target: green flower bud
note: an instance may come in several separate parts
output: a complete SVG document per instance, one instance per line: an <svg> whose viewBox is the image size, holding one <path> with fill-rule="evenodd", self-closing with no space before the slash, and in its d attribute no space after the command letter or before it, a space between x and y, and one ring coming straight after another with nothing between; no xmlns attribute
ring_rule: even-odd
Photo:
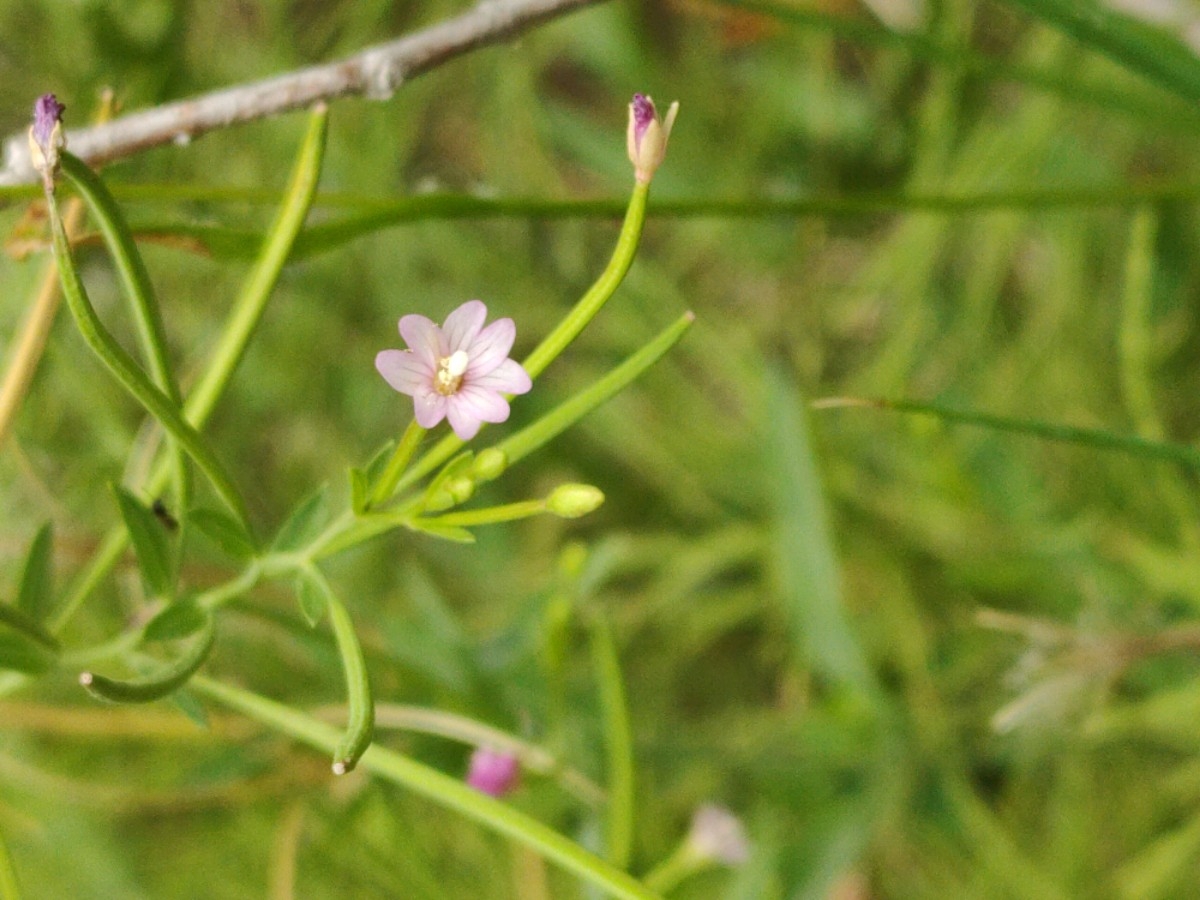
<svg viewBox="0 0 1200 900"><path fill-rule="evenodd" d="M546 507L549 512L564 518L577 518L592 512L604 502L604 494L600 489L590 485L570 483L557 487L546 500Z"/></svg>

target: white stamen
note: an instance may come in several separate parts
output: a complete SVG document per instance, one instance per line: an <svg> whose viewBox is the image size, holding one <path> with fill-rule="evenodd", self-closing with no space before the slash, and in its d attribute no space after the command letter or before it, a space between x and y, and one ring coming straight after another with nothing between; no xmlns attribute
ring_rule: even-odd
<svg viewBox="0 0 1200 900"><path fill-rule="evenodd" d="M461 377L465 372L469 363L469 358L467 353L462 350L457 350L445 361L445 368L449 375L455 378Z"/></svg>

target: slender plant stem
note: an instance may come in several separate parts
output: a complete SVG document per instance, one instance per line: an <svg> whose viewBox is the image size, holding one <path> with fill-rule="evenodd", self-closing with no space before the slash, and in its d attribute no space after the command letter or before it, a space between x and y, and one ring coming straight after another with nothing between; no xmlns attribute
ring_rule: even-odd
<svg viewBox="0 0 1200 900"><path fill-rule="evenodd" d="M2 834L0 834L0 900L20 900L20 889L11 855Z"/></svg>
<svg viewBox="0 0 1200 900"><path fill-rule="evenodd" d="M249 520L240 494L207 443L193 427L185 421L177 405L165 394L148 380L131 357L109 334L96 314L75 269L68 240L52 190L47 190L46 194L54 253L58 264L65 298L84 340L129 393L181 444L210 480L222 499L244 523Z"/></svg>
<svg viewBox="0 0 1200 900"><path fill-rule="evenodd" d="M521 364L533 380L574 340L614 293L632 264L644 224L649 188L648 184L635 183L615 249L604 271L558 326L548 335ZM448 460L463 445L463 441L450 433L440 441L419 460L396 485L397 491L414 483Z"/></svg>
<svg viewBox="0 0 1200 900"><path fill-rule="evenodd" d="M391 498L399 481L408 465L426 430L414 421L407 428L380 478L369 496L367 508L379 506Z"/></svg>
<svg viewBox="0 0 1200 900"><path fill-rule="evenodd" d="M319 105L310 116L309 125L280 208L264 242L261 252L245 282L204 373L184 404L183 413L186 420L198 428L203 427L229 382L255 331L294 242L303 225L315 194L323 159L327 129L327 110ZM89 564L74 580L52 625L56 632L67 623L116 564L129 541L124 526L117 526L107 534ZM159 465L148 480L148 492L154 493L162 489L170 473L166 465Z"/></svg>
<svg viewBox="0 0 1200 900"><path fill-rule="evenodd" d="M170 364L166 335L160 309L145 265L136 247L131 231L114 199L100 178L76 157L64 151L61 155L61 169L87 203L102 233L130 303L139 338L153 381L175 406L179 406L182 400L178 384ZM179 510L184 513L191 506L192 482L184 448L176 438L169 437L173 450L174 474Z"/></svg>
<svg viewBox="0 0 1200 900"><path fill-rule="evenodd" d="M607 760L607 791L609 798L607 814L607 857L612 864L622 869L628 868L632 851L634 818L634 767L631 729L625 692L616 645L611 628L602 610L595 608L590 623L591 651L600 696Z"/></svg>
<svg viewBox="0 0 1200 900"><path fill-rule="evenodd" d="M649 185L636 182L614 251L604 271L563 320L521 364L532 378L536 378L577 336L615 292L632 264L640 238L645 219Z"/></svg>
<svg viewBox="0 0 1200 900"><path fill-rule="evenodd" d="M386 781L419 794L529 848L610 895L625 900L653 900L659 896L632 877L596 857L571 840L519 811L436 770L376 744L362 756L359 764L361 768ZM194 690L292 738L324 752L333 753L342 738L337 729L317 719L256 694L200 675L190 681Z"/></svg>

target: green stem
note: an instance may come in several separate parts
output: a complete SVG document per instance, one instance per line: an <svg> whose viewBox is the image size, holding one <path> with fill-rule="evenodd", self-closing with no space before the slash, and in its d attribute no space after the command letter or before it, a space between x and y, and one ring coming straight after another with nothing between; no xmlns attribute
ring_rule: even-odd
<svg viewBox="0 0 1200 900"><path fill-rule="evenodd" d="M340 775L352 770L371 743L374 731L374 703L363 651L349 613L324 580L323 576L315 566L308 566L309 577L319 579L324 585L331 625L342 662L346 682L348 715L346 729L334 752L333 772Z"/></svg>
<svg viewBox="0 0 1200 900"><path fill-rule="evenodd" d="M176 407L182 402L178 384L170 366L167 341L162 317L145 264L137 250L133 235L116 202L100 178L78 158L64 151L60 159L61 169L87 204L101 232L130 303L139 338L153 381ZM183 514L190 508L192 484L184 450L178 441L172 439L178 507Z"/></svg>
<svg viewBox="0 0 1200 900"><path fill-rule="evenodd" d="M614 293L628 271L635 255L644 223L649 189L649 184L635 184L613 255L602 274L562 321L521 364L532 378L536 378L578 335Z"/></svg>
<svg viewBox="0 0 1200 900"><path fill-rule="evenodd" d="M212 614L206 614L201 633L192 646L176 660L148 676L141 678L124 680L114 679L86 671L80 675L80 684L99 699L122 703L140 703L149 702L163 698L183 687L207 659L215 642L215 622Z"/></svg>
<svg viewBox="0 0 1200 900"><path fill-rule="evenodd" d="M637 249L645 219L649 185L635 184L613 254L604 271L568 314L521 364L533 380L574 340L614 293L630 268ZM464 443L452 434L446 436L421 458L392 489L400 490L415 483L452 457Z"/></svg>
<svg viewBox="0 0 1200 900"><path fill-rule="evenodd" d="M375 744L362 756L360 766L383 780L421 795L527 847L610 895L625 900L655 900L658 896L637 880L584 850L581 846L527 815L434 769ZM318 750L333 753L342 739L337 729L309 716L250 692L197 675L190 684L194 690L215 700Z"/></svg>
<svg viewBox="0 0 1200 900"><path fill-rule="evenodd" d="M327 110L322 103L312 111L305 137L287 188L284 201L268 233L257 261L246 281L223 331L223 336L198 384L184 404L184 418L201 428L211 414L245 351L312 204L322 164L327 130ZM75 579L50 630L57 631L64 627L117 563L128 543L128 537L122 525L109 532L89 564ZM154 494L162 489L168 476L167 468L159 466L148 480L147 493Z"/></svg>
<svg viewBox="0 0 1200 900"><path fill-rule="evenodd" d="M449 513L431 518L427 520L444 525L467 527L518 520L546 512L548 502L544 499L517 502L488 508Z"/></svg>
<svg viewBox="0 0 1200 900"><path fill-rule="evenodd" d="M687 312L652 340L596 382L560 405L537 421L497 445L497 449L504 453L511 466L561 433L589 412L605 402L629 384L665 354L683 335L694 321L694 314Z"/></svg>
<svg viewBox="0 0 1200 900"><path fill-rule="evenodd" d="M815 409L861 408L930 416L950 424L962 424L1027 435L1039 438L1124 453L1141 458L1171 462L1192 470L1200 470L1200 449L1184 444L1157 441L1095 429L1080 428L1037 420L1012 418L948 407L940 404L895 400L848 397L831 397L815 401L810 405Z"/></svg>
<svg viewBox="0 0 1200 900"><path fill-rule="evenodd" d="M261 251L235 303L205 372L189 395L184 407L187 418L198 425L206 422L229 383L253 336L286 261L311 207L320 175L326 141L328 112L325 104L319 104L312 112L300 152L294 165L284 201L269 229Z"/></svg>
<svg viewBox="0 0 1200 900"><path fill-rule="evenodd" d="M20 896L19 884L11 856L2 835L0 835L0 900L19 900Z"/></svg>
<svg viewBox="0 0 1200 900"><path fill-rule="evenodd" d="M414 421L407 428L379 480L369 496L367 509L383 504L391 498L399 482L426 430Z"/></svg>
<svg viewBox="0 0 1200 900"><path fill-rule="evenodd" d="M54 255L58 264L64 297L80 332L86 343L125 388L181 445L205 473L222 499L244 524L248 518L243 501L218 459L201 436L183 417L178 407L168 396L150 382L127 352L107 332L92 306L74 265L67 237L52 190L46 190L46 196Z"/></svg>
<svg viewBox="0 0 1200 900"><path fill-rule="evenodd" d="M650 887L661 894L668 894L688 878L712 864L699 859L692 850L689 842L685 840L671 854L644 877L644 882Z"/></svg>
<svg viewBox="0 0 1200 900"><path fill-rule="evenodd" d="M607 756L607 791L609 799L607 822L607 858L615 867L628 869L633 841L634 805L634 771L632 737L626 698L617 650L610 626L602 611L596 608L590 625L591 651L597 677Z"/></svg>

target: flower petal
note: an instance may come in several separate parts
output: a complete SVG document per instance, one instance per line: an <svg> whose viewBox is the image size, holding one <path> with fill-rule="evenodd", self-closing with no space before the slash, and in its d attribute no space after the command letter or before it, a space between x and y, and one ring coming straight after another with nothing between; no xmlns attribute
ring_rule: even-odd
<svg viewBox="0 0 1200 900"><path fill-rule="evenodd" d="M470 347L483 326L487 315L486 305L481 300L470 300L460 306L449 314L442 329L447 343L447 355L458 350L464 350L470 353Z"/></svg>
<svg viewBox="0 0 1200 900"><path fill-rule="evenodd" d="M438 359L449 355L445 337L440 329L433 321L422 315L410 314L399 319L399 331L413 353L432 369L436 369Z"/></svg>
<svg viewBox="0 0 1200 900"><path fill-rule="evenodd" d="M503 318L495 321L480 332L467 350L470 360L467 378L488 373L506 358L515 340L516 329L512 318Z"/></svg>
<svg viewBox="0 0 1200 900"><path fill-rule="evenodd" d="M446 397L439 394L435 391L430 390L419 393L414 396L414 413L417 424L426 429L434 427L446 417L450 405Z"/></svg>
<svg viewBox="0 0 1200 900"><path fill-rule="evenodd" d="M509 402L500 394L493 391L467 385L450 398L448 416L453 417L456 406L458 415L463 418L470 416L489 423L499 423L507 420L510 413Z"/></svg>
<svg viewBox="0 0 1200 900"><path fill-rule="evenodd" d="M485 375L470 379L466 384L504 394L523 394L528 392L532 386L531 378L519 363L510 359L505 359L495 368Z"/></svg>
<svg viewBox="0 0 1200 900"><path fill-rule="evenodd" d="M432 389L435 371L414 352L389 349L378 353L375 360L377 370L392 388L407 395L414 396L420 392Z"/></svg>

